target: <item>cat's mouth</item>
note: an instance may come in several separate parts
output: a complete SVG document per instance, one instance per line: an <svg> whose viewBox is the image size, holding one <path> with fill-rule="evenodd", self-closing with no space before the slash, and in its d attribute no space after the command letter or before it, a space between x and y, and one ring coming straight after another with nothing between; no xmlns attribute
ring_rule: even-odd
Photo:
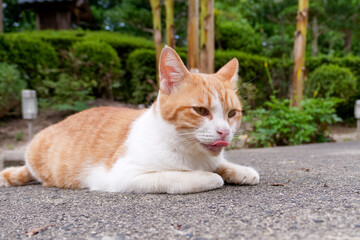
<svg viewBox="0 0 360 240"><path fill-rule="evenodd" d="M229 142L225 141L216 141L216 142L209 144L202 144L204 147L206 149L213 153L218 153L224 148L222 147L227 147L229 144Z"/></svg>

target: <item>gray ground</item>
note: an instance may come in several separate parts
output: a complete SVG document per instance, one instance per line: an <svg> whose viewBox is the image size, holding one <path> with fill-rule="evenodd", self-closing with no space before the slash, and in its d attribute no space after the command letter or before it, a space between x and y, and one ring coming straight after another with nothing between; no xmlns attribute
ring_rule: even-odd
<svg viewBox="0 0 360 240"><path fill-rule="evenodd" d="M64 190L43 187L39 185L11 188L0 188L0 239L20 239L29 238L24 232L52 225L31 238L36 239L360 239L360 142L346 142L265 149L228 151L227 156L231 161L252 166L259 170L261 177L260 186L226 186L219 190L187 195L144 195Z"/></svg>

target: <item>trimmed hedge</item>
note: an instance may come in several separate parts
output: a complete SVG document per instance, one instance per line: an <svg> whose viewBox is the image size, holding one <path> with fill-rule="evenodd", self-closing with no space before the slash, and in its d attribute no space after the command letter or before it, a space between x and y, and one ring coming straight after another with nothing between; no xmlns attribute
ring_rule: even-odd
<svg viewBox="0 0 360 240"><path fill-rule="evenodd" d="M341 67L337 65L333 64L324 64L317 68L312 72L310 73L305 86L305 94L309 97L320 97L324 98L335 97L345 99L352 96L356 93L356 79L352 73L349 68Z"/></svg>
<svg viewBox="0 0 360 240"><path fill-rule="evenodd" d="M121 65L120 60L114 48L113 48L108 44L104 42L94 41L84 41L75 43L72 47L72 51L75 57L80 60L77 65L72 64L69 66L73 71L77 73L78 77L89 84L93 85L97 87L97 91L96 95L101 96L112 99L114 99L113 92L113 88L118 88L122 85L120 77L121 75Z"/></svg>
<svg viewBox="0 0 360 240"><path fill-rule="evenodd" d="M7 114L13 108L20 103L21 90L26 87L26 82L21 78L20 73L15 65L11 65L4 62L0 62L0 118Z"/></svg>
<svg viewBox="0 0 360 240"><path fill-rule="evenodd" d="M132 94L129 100L132 103L139 104L143 103L150 104L154 100L157 95L157 91L154 87L156 84L156 56L154 50L142 49L137 49L130 54L127 60L127 70L131 75L130 86L130 90ZM185 64L186 62L186 54L182 52L179 52L179 55L182 59Z"/></svg>
<svg viewBox="0 0 360 240"><path fill-rule="evenodd" d="M218 28L216 32L217 33L216 40L217 47L224 49L234 49L249 53L253 53L257 54L262 52L263 48L261 41L261 36L255 32L253 28L247 23L243 23L230 21L223 21L219 23Z"/></svg>
<svg viewBox="0 0 360 240"><path fill-rule="evenodd" d="M316 68L326 64L333 64L350 69L351 73L356 77L357 81L356 86L357 84L356 90L354 95L350 96L346 96L345 101L339 103L336 110L338 115L346 122L352 124L355 122L354 113L354 106L356 99L360 99L360 57L348 56L342 58L336 57L324 57L312 58L306 61L306 66L307 70L310 74L316 70Z"/></svg>
<svg viewBox="0 0 360 240"><path fill-rule="evenodd" d="M59 65L59 61L58 56L54 48L48 43L42 41L38 39L33 39L29 37L21 36L8 36L6 35L3 41L4 41L6 48L2 47L0 51L8 51L5 53L0 53L0 57L6 55L6 57L3 57L3 61L6 61L12 64L16 64L21 72L23 77L27 80L30 88L37 89L42 85L42 80L47 73L53 69L57 69Z"/></svg>
<svg viewBox="0 0 360 240"><path fill-rule="evenodd" d="M151 49L155 49L153 41L144 38L109 32L101 31L88 31L66 30L55 31L53 30L45 30L41 31L22 32L14 33L10 33L6 35L13 36L27 36L33 39L39 39L43 41L51 44L58 52L61 50L70 50L70 48L75 42L84 41L95 41L106 42L115 49L119 57L123 60L122 64L125 65L125 61L128 55L134 50L140 48Z"/></svg>

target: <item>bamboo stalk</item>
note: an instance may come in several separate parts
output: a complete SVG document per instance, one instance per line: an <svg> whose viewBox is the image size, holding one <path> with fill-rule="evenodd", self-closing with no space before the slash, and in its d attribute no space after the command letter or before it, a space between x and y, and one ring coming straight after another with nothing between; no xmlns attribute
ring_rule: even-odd
<svg viewBox="0 0 360 240"><path fill-rule="evenodd" d="M201 26L200 45L200 71L206 73L214 73L214 0L201 0L201 18L200 22Z"/></svg>
<svg viewBox="0 0 360 240"><path fill-rule="evenodd" d="M173 48L175 48L175 40L174 36L175 32L174 23L174 0L165 0L166 18L166 41L167 45Z"/></svg>
<svg viewBox="0 0 360 240"><path fill-rule="evenodd" d="M297 18L297 28L295 33L294 50L294 66L292 80L291 103L292 106L299 107L303 97L303 89L305 74L305 57L306 41L306 37L308 14L308 0L299 0Z"/></svg>
<svg viewBox="0 0 360 240"><path fill-rule="evenodd" d="M150 0L151 8L152 8L153 22L154 38L156 53L156 70L157 84L159 87L159 71L158 73L159 60L161 52L161 13L160 0Z"/></svg>
<svg viewBox="0 0 360 240"><path fill-rule="evenodd" d="M199 4L198 0L189 0L188 11L188 52L187 65L191 72L198 72L199 64L199 36L198 38L199 32Z"/></svg>

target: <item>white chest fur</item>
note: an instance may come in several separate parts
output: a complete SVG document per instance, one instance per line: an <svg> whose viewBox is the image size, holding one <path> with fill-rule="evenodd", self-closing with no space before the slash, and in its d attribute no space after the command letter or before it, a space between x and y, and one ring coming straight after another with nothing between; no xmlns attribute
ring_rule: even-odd
<svg viewBox="0 0 360 240"><path fill-rule="evenodd" d="M199 170L211 172L215 171L222 158L222 154L216 157L210 156L200 151L192 144L187 144L173 126L162 119L158 111L156 113L152 106L132 124L128 138L125 143L126 148L126 152L125 156L119 158L112 168L108 170L103 166L99 165L89 169L85 185L93 190L121 191L128 188L129 181L138 175L146 173L165 171L180 171Z"/></svg>

